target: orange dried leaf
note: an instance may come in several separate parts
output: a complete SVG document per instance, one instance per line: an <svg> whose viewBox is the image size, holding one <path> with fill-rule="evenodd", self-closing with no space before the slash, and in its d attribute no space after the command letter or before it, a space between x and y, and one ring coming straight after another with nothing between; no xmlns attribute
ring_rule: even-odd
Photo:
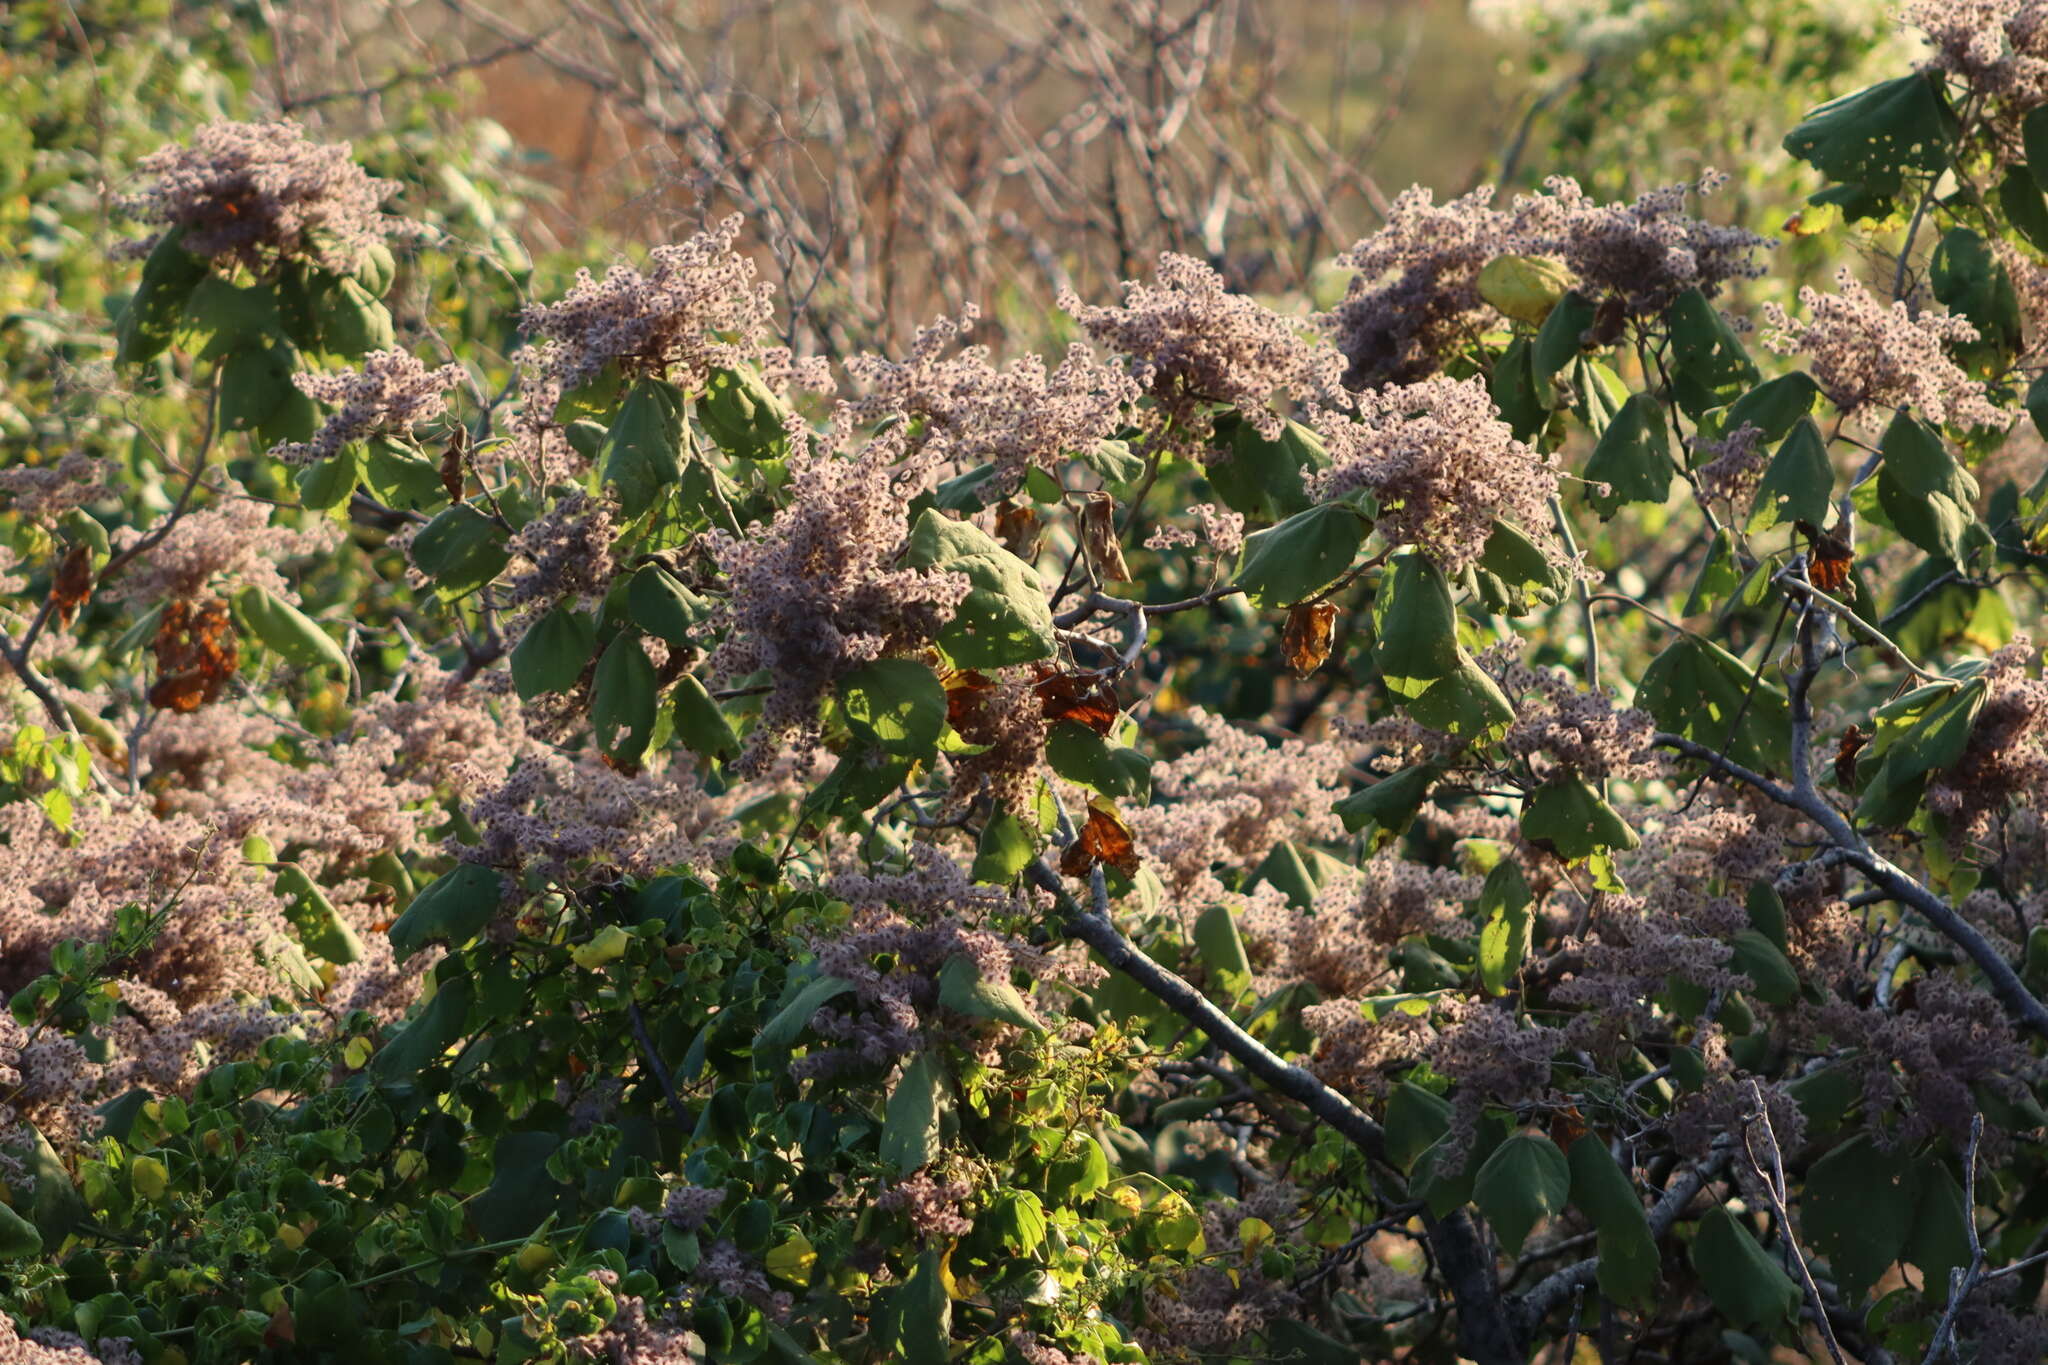
<svg viewBox="0 0 2048 1365"><path fill-rule="evenodd" d="M1333 602L1301 603L1290 609L1282 633L1282 648L1285 659L1297 678L1306 678L1325 662L1331 652L1334 624L1339 610Z"/></svg>
<svg viewBox="0 0 2048 1365"><path fill-rule="evenodd" d="M60 623L68 625L78 609L90 598L94 582L91 548L84 542L72 546L59 563L55 573L51 590L51 603Z"/></svg>
<svg viewBox="0 0 2048 1365"><path fill-rule="evenodd" d="M1795 522L1796 529L1810 541L1808 578L1814 587L1831 594L1839 593L1846 586L1854 558L1853 550L1840 538L1822 531L1807 521Z"/></svg>
<svg viewBox="0 0 2048 1365"><path fill-rule="evenodd" d="M167 603L151 646L160 676L147 695L150 704L158 709L187 714L216 699L239 665L239 651L226 601L214 597L201 602L180 598Z"/></svg>
<svg viewBox="0 0 2048 1365"><path fill-rule="evenodd" d="M1128 876L1135 876L1140 864L1130 830L1105 802L1091 803L1089 815L1075 840L1062 854L1060 866L1064 875L1084 879L1098 863L1105 864Z"/></svg>

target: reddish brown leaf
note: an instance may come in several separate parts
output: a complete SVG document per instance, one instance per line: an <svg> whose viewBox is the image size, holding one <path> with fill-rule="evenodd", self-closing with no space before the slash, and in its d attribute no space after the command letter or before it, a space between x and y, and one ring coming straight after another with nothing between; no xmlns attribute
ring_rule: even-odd
<svg viewBox="0 0 2048 1365"><path fill-rule="evenodd" d="M1795 523L1795 527L1810 543L1808 578L1814 587L1831 594L1838 593L1846 586L1854 558L1852 549L1840 538L1822 531L1804 520Z"/></svg>
<svg viewBox="0 0 2048 1365"><path fill-rule="evenodd" d="M94 582L92 567L92 549L82 542L72 546L58 564L51 589L51 603L60 623L69 624L76 612L90 597Z"/></svg>
<svg viewBox="0 0 2048 1365"><path fill-rule="evenodd" d="M152 645L159 676L147 695L152 707L186 714L217 699L239 664L239 651L226 602L216 597L197 602L182 598L167 603Z"/></svg>
<svg viewBox="0 0 2048 1365"><path fill-rule="evenodd" d="M1063 852L1060 865L1064 875L1084 879L1098 863L1106 864L1127 876L1135 876L1140 864L1129 829L1105 802L1091 802L1088 817L1074 842Z"/></svg>
<svg viewBox="0 0 2048 1365"><path fill-rule="evenodd" d="M1560 1149L1568 1151L1575 1141L1591 1132L1582 1114L1575 1106L1568 1105L1551 1115L1549 1137Z"/></svg>
<svg viewBox="0 0 2048 1365"><path fill-rule="evenodd" d="M1339 611L1333 602L1300 603L1289 610L1282 635L1282 648L1285 659L1297 678L1306 678L1325 662L1331 650L1334 624Z"/></svg>
<svg viewBox="0 0 2048 1365"><path fill-rule="evenodd" d="M295 1321L288 1304L281 1302L271 1316L263 1334L263 1345L272 1348L295 1343Z"/></svg>
<svg viewBox="0 0 2048 1365"><path fill-rule="evenodd" d="M994 681L986 675L976 670L955 670L942 675L942 682L947 702L948 722L955 731L965 735L979 713L985 697L994 688Z"/></svg>
<svg viewBox="0 0 2048 1365"><path fill-rule="evenodd" d="M441 482L451 501L460 503L463 499L464 479L464 461L469 445L469 435L466 428L458 424L452 430L439 467Z"/></svg>
<svg viewBox="0 0 2048 1365"><path fill-rule="evenodd" d="M1099 674L1091 672L1063 673L1041 666L1034 687L1048 724L1071 719L1106 737L1113 731L1122 715L1113 690Z"/></svg>
<svg viewBox="0 0 2048 1365"><path fill-rule="evenodd" d="M1852 789L1856 785L1858 754L1869 743L1870 736L1852 723L1840 738L1834 761L1834 771L1837 786L1845 790Z"/></svg>
<svg viewBox="0 0 2048 1365"><path fill-rule="evenodd" d="M1116 500L1107 493L1096 492L1088 495L1081 514L1081 525L1084 545L1090 562L1102 582L1128 582L1131 577L1122 553L1115 521Z"/></svg>
<svg viewBox="0 0 2048 1365"><path fill-rule="evenodd" d="M1006 501L997 506L996 536L1010 552L1027 561L1035 560L1040 546L1043 522L1038 512L1030 503Z"/></svg>
<svg viewBox="0 0 2048 1365"><path fill-rule="evenodd" d="M1621 337L1627 317L1626 299L1619 295L1611 295L1600 304L1596 312L1594 322L1584 338L1595 349L1601 349L1612 345Z"/></svg>

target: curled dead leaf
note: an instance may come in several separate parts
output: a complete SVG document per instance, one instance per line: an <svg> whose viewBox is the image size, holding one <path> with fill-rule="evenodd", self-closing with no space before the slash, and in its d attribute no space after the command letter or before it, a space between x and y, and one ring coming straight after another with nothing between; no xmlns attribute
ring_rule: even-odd
<svg viewBox="0 0 2048 1365"><path fill-rule="evenodd" d="M1301 603L1290 609L1283 629L1281 642L1284 657L1297 678L1306 678L1326 661L1331 651L1334 625L1339 610L1333 602Z"/></svg>
<svg viewBox="0 0 2048 1365"><path fill-rule="evenodd" d="M1861 750L1868 744L1870 736L1857 725L1852 723L1843 734L1839 740L1834 761L1834 773L1837 786L1845 790L1852 789L1856 785L1858 756Z"/></svg>
<svg viewBox="0 0 2048 1365"><path fill-rule="evenodd" d="M81 542L70 547L57 566L51 589L52 607L60 623L68 625L78 609L90 598L94 582L91 546Z"/></svg>
<svg viewBox="0 0 2048 1365"><path fill-rule="evenodd" d="M1029 562L1037 557L1042 536L1043 522L1036 508L1028 503L1006 501L998 505L995 530L996 536L1011 553Z"/></svg>
<svg viewBox="0 0 2048 1365"><path fill-rule="evenodd" d="M1085 550L1101 582L1129 582L1131 577L1121 550L1115 518L1117 503L1108 493L1095 492L1088 495L1081 514L1081 525Z"/></svg>
<svg viewBox="0 0 2048 1365"><path fill-rule="evenodd" d="M1810 523L1802 520L1795 523L1795 527L1810 543L1808 579L1817 589L1832 594L1840 593L1847 584L1854 557L1851 547L1838 537L1822 531Z"/></svg>

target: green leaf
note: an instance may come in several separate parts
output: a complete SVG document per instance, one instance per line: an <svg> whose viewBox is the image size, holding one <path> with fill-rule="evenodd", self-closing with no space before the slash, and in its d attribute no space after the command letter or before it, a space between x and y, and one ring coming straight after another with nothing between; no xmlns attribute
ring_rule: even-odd
<svg viewBox="0 0 2048 1365"><path fill-rule="evenodd" d="M182 249L183 227L173 227L161 236L144 264L139 284L119 318L117 361L121 364L141 364L161 354L171 344L191 293L208 274L208 262Z"/></svg>
<svg viewBox="0 0 2048 1365"><path fill-rule="evenodd" d="M0 1204L0 1261L20 1260L40 1255L44 1245L43 1238L35 1225L4 1204Z"/></svg>
<svg viewBox="0 0 2048 1365"><path fill-rule="evenodd" d="M1734 951L1728 966L1751 978L1753 995L1774 1005L1787 1005L1797 996L1799 984L1797 973L1781 949L1755 928L1738 931L1732 941Z"/></svg>
<svg viewBox="0 0 2048 1365"><path fill-rule="evenodd" d="M1741 576L1735 534L1732 528L1724 525L1715 536L1699 574L1680 614L1687 616L1712 609L1727 598L1741 582Z"/></svg>
<svg viewBox="0 0 2048 1365"><path fill-rule="evenodd" d="M1920 1195L1918 1174L1908 1152L1886 1153L1865 1134L1859 1134L1829 1152L1809 1169L1797 1210L1806 1251L1825 1258L1848 1305L1856 1308L1905 1248Z"/></svg>
<svg viewBox="0 0 2048 1365"><path fill-rule="evenodd" d="M579 681L595 650L597 627L593 618L576 610L567 602L561 602L530 626L510 655L510 672L520 699L525 702L546 693L568 691Z"/></svg>
<svg viewBox="0 0 2048 1365"><path fill-rule="evenodd" d="M1965 1205L1963 1189L1943 1159L1929 1154L1916 1167L1919 1195L1899 1259L1920 1269L1924 1285L1946 1289L1952 1269L1968 1266L1971 1257L1969 1229L1973 1212Z"/></svg>
<svg viewBox="0 0 2048 1365"><path fill-rule="evenodd" d="M294 394L303 398L290 379L298 367L298 353L289 342L278 337L263 344L245 346L227 355L219 369L217 422L224 431L255 431L263 428Z"/></svg>
<svg viewBox="0 0 2048 1365"><path fill-rule="evenodd" d="M1490 871L1483 886L1478 907L1485 920L1479 939L1479 966L1482 983L1489 995L1503 995L1525 961L1530 944L1533 896L1517 863L1505 858Z"/></svg>
<svg viewBox="0 0 2048 1365"><path fill-rule="evenodd" d="M1597 314L1597 303L1574 289L1567 293L1552 309L1534 338L1530 353L1532 379L1539 395L1546 389L1552 378L1580 356L1584 334L1594 325Z"/></svg>
<svg viewBox="0 0 2048 1365"><path fill-rule="evenodd" d="M2026 169L2031 175L2037 187L2048 194L2048 106L2041 106L2029 111L2022 123L2022 142L2026 157Z"/></svg>
<svg viewBox="0 0 2048 1365"><path fill-rule="evenodd" d="M1646 394L1632 395L1604 431L1582 475L1590 483L1607 485L1606 491L1589 487L1586 500L1607 520L1629 503L1662 504L1667 497L1674 470L1663 406Z"/></svg>
<svg viewBox="0 0 2048 1365"><path fill-rule="evenodd" d="M1474 575L1488 609L1512 615L1524 615L1539 606L1556 605L1568 585L1565 573L1524 531L1510 522L1496 518Z"/></svg>
<svg viewBox="0 0 2048 1365"><path fill-rule="evenodd" d="M596 741L604 755L625 762L639 762L651 744L658 713L659 678L634 632L624 630L617 635L599 660L592 691L590 714Z"/></svg>
<svg viewBox="0 0 2048 1365"><path fill-rule="evenodd" d="M1784 140L1785 150L1812 165L1835 184L1855 190L1848 217L1884 217L1909 172L1937 173L1947 168L1958 124L1938 76L1930 72L1885 81L1817 107Z"/></svg>
<svg viewBox="0 0 2048 1365"><path fill-rule="evenodd" d="M754 460L780 459L787 451L786 423L791 410L751 366L741 366L735 369L713 369L709 374L704 391L697 401L697 414L706 431L723 452L732 456Z"/></svg>
<svg viewBox="0 0 2048 1365"><path fill-rule="evenodd" d="M319 625L294 607L253 584L239 589L233 600L234 612L249 632L293 665L302 669L327 668L346 679L349 675L349 660L340 646Z"/></svg>
<svg viewBox="0 0 2048 1365"><path fill-rule="evenodd" d="M473 863L460 863L422 889L387 932L397 961L403 962L433 941L458 946L477 935L497 913L503 900L501 875L494 869Z"/></svg>
<svg viewBox="0 0 2048 1365"><path fill-rule="evenodd" d="M281 310L278 290L268 285L237 286L218 274L207 274L189 294L177 326L179 344L200 360L221 360L240 350L293 345Z"/></svg>
<svg viewBox="0 0 2048 1365"><path fill-rule="evenodd" d="M1976 522L1974 508L1979 486L1969 472L1951 456L1941 436L1925 424L1903 413L1893 419L1880 443L1882 462L1877 479L1877 502L1892 526L1906 539L1927 552L1960 562L1965 556L1965 535Z"/></svg>
<svg viewBox="0 0 2048 1365"><path fill-rule="evenodd" d="M322 323L322 348L333 354L351 358L363 357L372 352L391 349L396 345L392 318L388 310L375 294L354 279L343 279L328 295Z"/></svg>
<svg viewBox="0 0 2048 1365"><path fill-rule="evenodd" d="M1328 457L1322 440L1311 428L1290 420L1277 440L1267 440L1254 426L1231 413L1217 419L1216 438L1219 445L1227 439L1230 458L1212 461L1202 471L1219 499L1228 507L1257 522L1277 522L1308 510L1313 504L1306 491L1304 476L1327 465Z"/></svg>
<svg viewBox="0 0 2048 1365"><path fill-rule="evenodd" d="M1528 336L1517 336L1500 355L1489 379L1489 394L1516 439L1526 442L1534 438L1549 422L1551 413L1536 382L1533 364L1533 342Z"/></svg>
<svg viewBox="0 0 2048 1365"><path fill-rule="evenodd" d="M1384 1120L1387 1157L1405 1174L1412 1171L1417 1160L1448 1133L1453 1112L1451 1102L1411 1082L1402 1082L1394 1088L1388 1099Z"/></svg>
<svg viewBox="0 0 2048 1365"><path fill-rule="evenodd" d="M1603 1295L1625 1306L1641 1308L1651 1303L1659 1278L1659 1258L1655 1241L1634 1185L1602 1141L1589 1133L1573 1143L1568 1154L1571 1203L1586 1213L1596 1226L1600 1286Z"/></svg>
<svg viewBox="0 0 2048 1365"><path fill-rule="evenodd" d="M627 612L630 619L646 633L674 645L692 644L692 630L712 614L712 606L657 564L647 564L637 571L630 583L627 598Z"/></svg>
<svg viewBox="0 0 2048 1365"><path fill-rule="evenodd" d="M1695 420L1713 408L1729 404L1758 383L1760 375L1726 318L1695 288L1680 295L1668 308L1665 315L1672 342L1672 394L1682 410Z"/></svg>
<svg viewBox="0 0 2048 1365"><path fill-rule="evenodd" d="M397 510L426 510L447 500L436 465L406 446L383 438L374 438L369 442L362 470L363 482L371 494L380 502Z"/></svg>
<svg viewBox="0 0 2048 1365"><path fill-rule="evenodd" d="M1436 683L1458 671L1465 659L1456 639L1456 614L1448 582L1433 562L1417 552L1395 555L1381 581L1373 608L1375 634L1374 663L1387 687L1399 697L1415 699Z"/></svg>
<svg viewBox="0 0 2048 1365"><path fill-rule="evenodd" d="M1008 1023L1035 1033L1045 1033L1044 1026L1031 1011L1018 991L1008 980L991 979L982 975L974 960L963 953L950 958L939 973L940 1005L964 1015Z"/></svg>
<svg viewBox="0 0 2048 1365"><path fill-rule="evenodd" d="M887 1356L906 1365L949 1365L952 1316L951 1299L944 1285L944 1251L935 1247L924 1251L908 1280L890 1294L887 1313L894 1350Z"/></svg>
<svg viewBox="0 0 2048 1365"><path fill-rule="evenodd" d="M1500 1144L1477 1172L1472 1198L1489 1220L1508 1255L1518 1255L1529 1232L1544 1218L1554 1217L1565 1208L1571 1185L1571 1171L1564 1153L1545 1135L1519 1132Z"/></svg>
<svg viewBox="0 0 2048 1365"><path fill-rule="evenodd" d="M1520 823L1521 834L1539 847L1546 847L1569 862L1606 850L1635 848L1640 839L1616 811L1585 781L1567 778L1549 781L1526 800Z"/></svg>
<svg viewBox="0 0 2048 1365"><path fill-rule="evenodd" d="M935 749L946 724L948 706L944 687L929 667L913 659L887 658L872 660L842 677L838 684L839 697L852 730L887 752L914 757L929 756Z"/></svg>
<svg viewBox="0 0 2048 1365"><path fill-rule="evenodd" d="M1789 712L1784 694L1768 681L1754 680L1742 662L1713 642L1699 636L1684 633L1650 663L1639 684L1634 704L1652 714L1661 729L1674 732L1752 769L1783 768Z"/></svg>
<svg viewBox="0 0 2048 1365"><path fill-rule="evenodd" d="M990 1225L1002 1242L1012 1250L1027 1257L1033 1255L1044 1241L1049 1224L1040 1199L1028 1191L1011 1191L1000 1196L987 1215Z"/></svg>
<svg viewBox="0 0 2048 1365"><path fill-rule="evenodd" d="M340 507L350 499L362 477L364 446L352 441L335 454L307 465L298 471L295 480L301 503L310 509L325 511Z"/></svg>
<svg viewBox="0 0 2048 1365"><path fill-rule="evenodd" d="M1982 678L1940 693L1906 725L1880 714L1872 756L1882 755L1883 763L1864 790L1856 815L1860 822L1886 827L1909 819L1927 775L1953 766L1962 756L1986 697L1986 684Z"/></svg>
<svg viewBox="0 0 2048 1365"><path fill-rule="evenodd" d="M1800 520L1824 528L1831 516L1834 475L1822 433L1810 417L1800 417L1776 452L1757 490L1747 528L1751 535Z"/></svg>
<svg viewBox="0 0 2048 1365"><path fill-rule="evenodd" d="M1996 193L1999 205L2008 223L2038 252L2048 252L2048 201L2030 173L2029 166L2016 164L2008 166Z"/></svg>
<svg viewBox="0 0 2048 1365"><path fill-rule="evenodd" d="M666 496L667 490L681 479L684 447L684 397L677 387L662 380L642 378L635 381L610 426L603 468L603 480L618 490L622 512L628 519L639 516Z"/></svg>
<svg viewBox="0 0 2048 1365"><path fill-rule="evenodd" d="M434 583L438 594L448 602L465 596L493 580L509 561L505 531L488 517L468 503L458 503L442 511L420 531L410 547L413 564Z"/></svg>
<svg viewBox="0 0 2048 1365"><path fill-rule="evenodd" d="M1147 467L1145 458L1134 453L1126 441L1104 438L1088 448L1076 453L1075 458L1099 477L1105 486L1112 487L1133 482L1142 477Z"/></svg>
<svg viewBox="0 0 2048 1365"><path fill-rule="evenodd" d="M1716 1206L1702 1218L1691 1248L1691 1260L1715 1307L1738 1327L1764 1326L1774 1327L1791 1319L1801 1301L1801 1292L1773 1257L1764 1251L1748 1230L1723 1206Z"/></svg>
<svg viewBox="0 0 2048 1365"><path fill-rule="evenodd" d="M1233 582L1242 587L1255 606L1266 608L1292 605L1329 587L1350 568L1370 526L1354 506L1340 502L1314 506L1247 538Z"/></svg>
<svg viewBox="0 0 2048 1365"><path fill-rule="evenodd" d="M1994 256L1984 239L1973 230L1957 227L1943 235L1930 265L1929 277L1936 299L1952 313L1967 318L1979 331L1978 341L1956 345L1957 356L1968 367L1984 372L2000 371L2021 342L2022 325L2019 304L2007 268Z"/></svg>
<svg viewBox="0 0 2048 1365"><path fill-rule="evenodd" d="M1430 685L1423 694L1405 703L1410 716L1418 723L1471 742L1496 737L1515 719L1514 707L1492 678L1467 657L1453 673Z"/></svg>
<svg viewBox="0 0 2048 1365"><path fill-rule="evenodd" d="M950 622L942 629L937 642L958 668L997 668L1053 656L1055 652L1054 624L1037 571L972 525L952 519L932 508L921 513L909 536L907 560L912 568L948 570L966 575L972 586Z"/></svg>
<svg viewBox="0 0 2048 1365"><path fill-rule="evenodd" d="M287 899L285 914L306 950L327 961L342 965L354 963L362 958L363 946L353 927L341 915L320 886L296 863L278 864L275 890Z"/></svg>
<svg viewBox="0 0 2048 1365"><path fill-rule="evenodd" d="M439 1060L465 1033L475 988L471 977L462 976L440 983L432 1000L380 1049L370 1064L370 1071L388 1082L411 1078L427 1066Z"/></svg>
<svg viewBox="0 0 2048 1365"><path fill-rule="evenodd" d="M792 1048L819 1008L852 989L852 983L838 977L822 976L808 983L762 1027L753 1044L757 1052L780 1055Z"/></svg>
<svg viewBox="0 0 2048 1365"><path fill-rule="evenodd" d="M1426 763L1414 765L1339 800L1332 808L1341 818L1347 831L1355 832L1371 825L1394 837L1404 833L1413 820L1430 789L1443 773L1440 766Z"/></svg>
<svg viewBox="0 0 2048 1365"><path fill-rule="evenodd" d="M978 839L976 857L971 870L973 881L1000 885L1012 882L1030 861L1035 851L1033 842L1020 821L1007 810L998 809L984 825Z"/></svg>
<svg viewBox="0 0 2048 1365"><path fill-rule="evenodd" d="M707 758L727 758L739 751L739 740L727 716L702 682L693 675L684 675L675 686L673 694L673 710L675 733L691 752Z"/></svg>
<svg viewBox="0 0 2048 1365"><path fill-rule="evenodd" d="M1799 420L1809 414L1819 394L1818 384L1805 372L1795 371L1767 381L1746 393L1728 408L1721 424L1722 435L1729 435L1745 425L1757 426L1764 442L1781 441Z"/></svg>
<svg viewBox="0 0 2048 1365"><path fill-rule="evenodd" d="M945 1079L939 1063L930 1051L919 1053L902 1071L886 1103L884 1125L880 1138L880 1159L901 1175L907 1175L929 1164L937 1152Z"/></svg>
<svg viewBox="0 0 2048 1365"><path fill-rule="evenodd" d="M1151 760L1135 749L1113 745L1088 727L1069 719L1056 723L1047 734L1045 753L1048 764L1060 776L1116 800L1126 800L1142 804L1151 798Z"/></svg>
<svg viewBox="0 0 2048 1365"><path fill-rule="evenodd" d="M1221 987L1226 998L1233 998L1251 987L1251 968L1235 917L1226 905L1216 904L1206 909L1196 918L1193 937L1200 959L1214 982Z"/></svg>

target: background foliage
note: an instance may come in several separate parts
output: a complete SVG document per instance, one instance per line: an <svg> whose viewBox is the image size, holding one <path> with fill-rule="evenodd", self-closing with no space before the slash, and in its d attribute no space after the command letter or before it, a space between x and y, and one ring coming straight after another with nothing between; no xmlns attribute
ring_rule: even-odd
<svg viewBox="0 0 2048 1365"><path fill-rule="evenodd" d="M2048 699L2033 642L2047 496L2035 426L2048 291L2048 62L2029 7L1922 0L1901 17L1807 5L1484 8L1505 115L1477 159L1502 189L1380 190L1418 108L1401 60L1297 55L1321 31L1260 7L1111 7L842 15L811 87L759 14L610 7L535 26L481 7L305 12L112 0L8 8L0 50L22 117L0 132L4 224L0 692L0 1339L21 1360L1120 1361L2038 1359L2044 1353L2041 1044L2048 1035ZM509 64L587 92L594 153L548 162L487 120ZM591 222L589 175L636 207Z"/></svg>

